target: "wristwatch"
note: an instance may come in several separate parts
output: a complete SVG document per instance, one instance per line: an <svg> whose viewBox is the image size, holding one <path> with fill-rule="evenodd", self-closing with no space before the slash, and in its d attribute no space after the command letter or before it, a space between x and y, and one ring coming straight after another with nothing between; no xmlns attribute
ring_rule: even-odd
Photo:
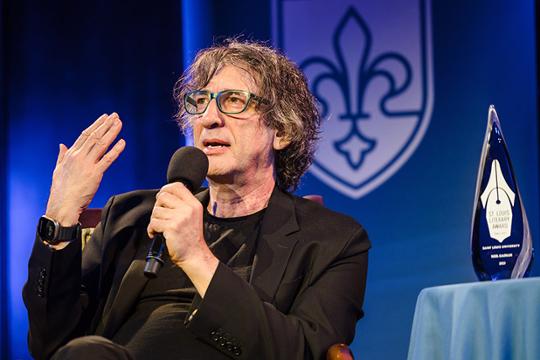
<svg viewBox="0 0 540 360"><path fill-rule="evenodd" d="M55 220L44 215L39 219L37 230L38 234L42 240L51 245L55 245L61 242L70 241L74 240L80 236L81 230L81 224L79 223L73 226L67 227L62 226Z"/></svg>

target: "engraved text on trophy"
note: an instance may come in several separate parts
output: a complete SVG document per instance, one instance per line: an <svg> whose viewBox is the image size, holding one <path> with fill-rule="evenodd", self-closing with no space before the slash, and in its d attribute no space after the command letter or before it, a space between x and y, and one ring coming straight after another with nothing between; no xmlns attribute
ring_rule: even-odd
<svg viewBox="0 0 540 360"><path fill-rule="evenodd" d="M515 200L515 194L508 185L503 176L499 162L497 159L492 160L490 176L486 187L481 196L482 205L485 210L490 237L502 243L507 238L511 236L512 222L512 210Z"/></svg>

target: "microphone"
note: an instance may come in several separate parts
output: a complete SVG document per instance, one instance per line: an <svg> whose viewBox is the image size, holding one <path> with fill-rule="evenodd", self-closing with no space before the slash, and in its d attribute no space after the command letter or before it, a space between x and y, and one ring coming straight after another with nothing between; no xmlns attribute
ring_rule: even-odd
<svg viewBox="0 0 540 360"><path fill-rule="evenodd" d="M207 156L199 149L195 147L188 146L178 149L173 155L169 163L167 174L167 183L179 182L183 183L192 193L199 189L203 182L207 174L209 165ZM146 264L144 270L144 275L152 279L156 277L163 264L163 253L165 249L165 239L162 233L158 233L154 237L146 258Z"/></svg>

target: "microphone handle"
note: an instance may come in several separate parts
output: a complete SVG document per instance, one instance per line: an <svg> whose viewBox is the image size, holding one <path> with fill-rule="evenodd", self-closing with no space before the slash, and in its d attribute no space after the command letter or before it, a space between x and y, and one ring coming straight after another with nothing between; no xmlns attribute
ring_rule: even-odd
<svg viewBox="0 0 540 360"><path fill-rule="evenodd" d="M152 278L156 278L159 271L163 265L163 253L166 245L165 240L162 234L158 233L154 238L152 242L151 246L146 257L146 264L144 269L144 273L146 277Z"/></svg>

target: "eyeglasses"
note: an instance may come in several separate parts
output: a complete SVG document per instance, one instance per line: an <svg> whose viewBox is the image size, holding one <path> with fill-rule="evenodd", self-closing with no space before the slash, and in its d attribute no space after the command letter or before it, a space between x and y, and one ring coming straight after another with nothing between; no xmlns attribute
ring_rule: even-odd
<svg viewBox="0 0 540 360"><path fill-rule="evenodd" d="M196 115L204 113L208 107L212 99L216 99L216 103L219 111L225 114L238 114L246 111L252 100L262 103L267 103L267 100L244 90L225 90L215 93L205 90L196 90L187 93L184 98L184 106L187 113L192 115Z"/></svg>

